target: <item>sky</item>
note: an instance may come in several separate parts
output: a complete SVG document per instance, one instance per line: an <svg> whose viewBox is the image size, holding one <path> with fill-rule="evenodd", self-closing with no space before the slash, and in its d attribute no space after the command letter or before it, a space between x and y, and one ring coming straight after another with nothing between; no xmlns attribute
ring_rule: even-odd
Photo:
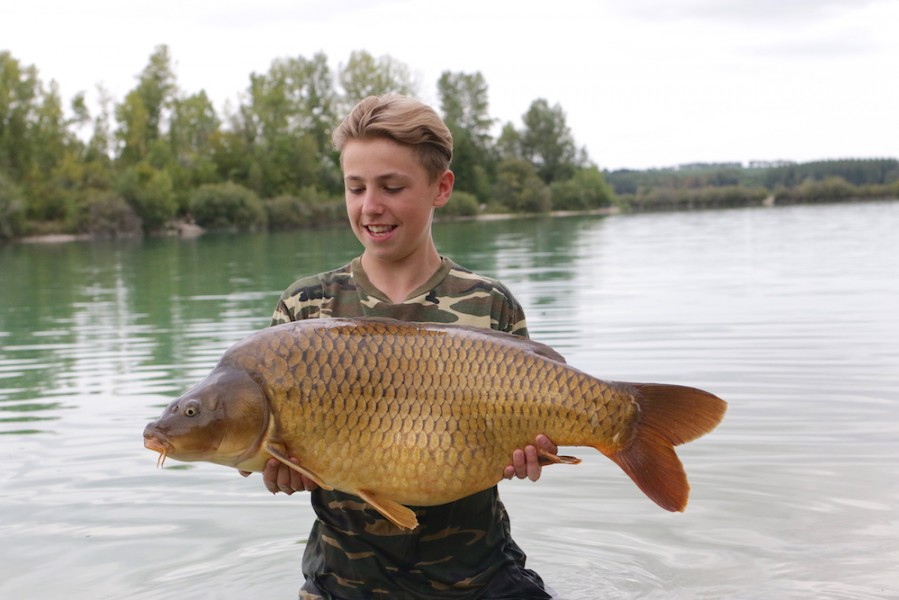
<svg viewBox="0 0 899 600"><path fill-rule="evenodd" d="M420 99L438 106L436 84L442 72L482 73L488 85L491 116L501 125L511 122L517 127L532 101L541 98L561 107L577 143L601 169L649 169L699 162L734 162L899 157L899 0L564 0L548 1L304 0L7 0L0 4L0 47L24 65L35 65L44 84L55 79L66 102L82 90L95 103L101 84L118 103L133 87L157 45L168 45L180 91L188 95L205 90L221 114L227 101L234 107L248 86L250 73L266 73L274 59L325 54L335 71L356 49L406 63L418 82Z"/></svg>

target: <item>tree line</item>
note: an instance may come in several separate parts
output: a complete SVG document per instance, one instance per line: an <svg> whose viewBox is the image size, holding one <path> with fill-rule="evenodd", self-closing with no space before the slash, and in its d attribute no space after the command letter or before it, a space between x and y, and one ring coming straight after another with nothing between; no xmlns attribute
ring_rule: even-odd
<svg viewBox="0 0 899 600"><path fill-rule="evenodd" d="M330 144L330 131L358 100L368 95L394 92L418 95L409 67L388 56L378 58L358 50L333 71L325 54L275 59L266 73L252 73L238 101L218 112L205 92L185 93L176 79L167 45L155 47L134 88L118 101L100 88L98 108L91 112L83 91L65 104L55 82L43 83L35 66L23 65L7 51L0 52L0 240L18 236L52 233L82 233L98 236L140 235L163 230L175 220L190 220L206 228L271 229L316 225L343 219L343 186L337 157ZM598 168L576 144L562 108L543 99L533 100L519 127L508 122L494 140L495 119L489 115L487 83L481 73L443 72L437 83L440 110L455 139L456 193L443 214L474 215L485 210L541 212L557 209L592 209L612 205L615 196Z"/></svg>
<svg viewBox="0 0 899 600"><path fill-rule="evenodd" d="M884 158L831 160L800 163L788 161L752 162L745 166L740 163L697 163L662 169L638 170L620 170L604 174L617 195L617 201L632 210L648 210L745 206L749 205L830 202L853 200L899 198L899 159Z"/></svg>
<svg viewBox="0 0 899 600"><path fill-rule="evenodd" d="M133 89L118 101L100 88L97 106L92 112L82 91L65 104L55 82L43 83L35 66L24 65L7 51L0 51L0 241L25 235L79 233L99 237L135 236L164 230L174 222L193 222L206 228L269 230L329 224L343 221L343 186L337 157L330 144L330 131L358 100L368 95L396 92L415 96L419 91L407 66L389 56L375 57L365 51L353 51L346 62L332 69L325 54L274 59L266 73L250 73L246 89L219 113L205 92L186 93L176 80L168 47L162 44L153 50ZM604 209L644 210L899 197L899 163L896 159L827 161L799 164L793 162L694 164L665 169L601 171L576 143L562 107L542 99L533 100L519 124L499 124L489 113L488 86L482 74L444 71L437 82L438 108L454 136L456 186L452 201L439 214L449 216L472 216L484 212L534 213Z"/></svg>

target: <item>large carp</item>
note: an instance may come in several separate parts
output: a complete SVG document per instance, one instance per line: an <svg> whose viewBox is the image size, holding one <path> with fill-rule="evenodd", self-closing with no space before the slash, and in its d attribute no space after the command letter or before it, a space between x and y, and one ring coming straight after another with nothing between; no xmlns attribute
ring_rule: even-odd
<svg viewBox="0 0 899 600"><path fill-rule="evenodd" d="M490 487L500 481L514 449L526 446L541 432L560 446L592 446L617 463L651 499L667 510L683 511L690 487L673 446L695 439L717 427L726 409L726 403L710 393L683 386L605 382L565 364L564 358L547 346L521 337L484 329L372 319L311 319L271 327L253 334L230 348L207 378L169 405L144 431L144 446L160 453L160 463L168 457L183 461L208 461L248 471L260 471L271 456L317 482L320 486L355 494L398 526L410 530L418 524L411 507L444 504ZM575 458L544 455L541 462L579 462ZM299 466L287 459L299 458Z"/></svg>

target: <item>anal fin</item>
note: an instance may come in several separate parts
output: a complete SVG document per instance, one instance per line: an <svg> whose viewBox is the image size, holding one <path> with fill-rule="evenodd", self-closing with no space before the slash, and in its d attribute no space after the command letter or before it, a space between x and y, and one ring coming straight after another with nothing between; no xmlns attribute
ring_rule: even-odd
<svg viewBox="0 0 899 600"><path fill-rule="evenodd" d="M419 525L413 510L391 499L369 490L358 490L353 492L374 508L387 519L402 529L410 530L414 529Z"/></svg>
<svg viewBox="0 0 899 600"><path fill-rule="evenodd" d="M308 469L289 460L285 453L270 443L265 444L266 451L270 453L274 458L283 464L307 477L316 483L320 487L326 490L333 490L333 487L325 483L319 475Z"/></svg>

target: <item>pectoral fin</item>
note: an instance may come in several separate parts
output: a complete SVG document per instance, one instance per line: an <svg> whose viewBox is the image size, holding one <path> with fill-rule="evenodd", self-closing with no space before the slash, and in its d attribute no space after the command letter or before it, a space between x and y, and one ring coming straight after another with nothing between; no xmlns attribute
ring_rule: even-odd
<svg viewBox="0 0 899 600"><path fill-rule="evenodd" d="M320 476L300 465L293 463L279 448L268 442L265 446L266 451L274 458L283 464L307 477L312 480L320 487L326 490L333 490L333 488L324 482Z"/></svg>
<svg viewBox="0 0 899 600"><path fill-rule="evenodd" d="M394 524L403 529L410 530L415 529L418 525L417 519L413 511L407 507L391 499L368 490L357 490L356 494Z"/></svg>

